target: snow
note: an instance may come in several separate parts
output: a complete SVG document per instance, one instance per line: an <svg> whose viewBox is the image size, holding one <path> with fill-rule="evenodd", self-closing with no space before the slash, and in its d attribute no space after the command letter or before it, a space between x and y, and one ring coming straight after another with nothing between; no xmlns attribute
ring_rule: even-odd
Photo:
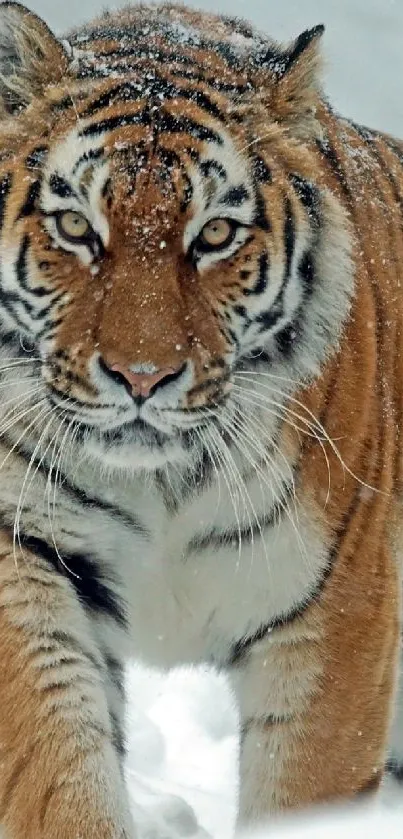
<svg viewBox="0 0 403 839"><path fill-rule="evenodd" d="M139 806L151 809L158 828L155 837L168 839L176 835L200 837L190 809L184 809L174 796L184 799L194 811L198 822L209 834L220 839L231 839L235 822L237 775L237 716L223 678L215 673L183 670L163 675L134 666L128 676L130 707L128 723L129 751L127 775L137 817ZM326 89L333 103L346 115L365 123L403 136L403 0L284 0L280 3L275 0L195 0L191 5L246 17L279 40L287 41L304 29L320 22L325 22ZM324 823L321 817L299 817L297 826L268 827L265 836L280 839L331 839L343 833L343 839L374 839L386 830L389 839L401 838L403 823L403 787L391 784L384 791L383 804L363 810L328 815ZM89 18L106 6L117 8L123 3L101 0L24 0L58 32ZM142 834L148 834L146 822Z"/></svg>
<svg viewBox="0 0 403 839"><path fill-rule="evenodd" d="M161 794L170 794L182 797L192 806L201 825L210 835L226 839L232 836L235 822L237 775L237 714L223 677L208 671L181 669L161 677L158 673L134 666L128 676L128 688L132 701L129 713L129 753L127 776L135 798L138 779L148 782Z"/></svg>

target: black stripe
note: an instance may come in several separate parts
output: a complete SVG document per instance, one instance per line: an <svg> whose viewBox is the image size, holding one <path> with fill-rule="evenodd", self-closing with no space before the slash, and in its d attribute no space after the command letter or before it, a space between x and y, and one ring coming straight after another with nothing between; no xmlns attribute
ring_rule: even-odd
<svg viewBox="0 0 403 839"><path fill-rule="evenodd" d="M258 188L255 195L256 209L254 219L255 225L268 232L272 229L266 213L266 204L261 192Z"/></svg>
<svg viewBox="0 0 403 839"><path fill-rule="evenodd" d="M52 309L52 303L38 310L30 303L22 298L18 293L5 291L4 289L0 289L0 298L2 306L9 312L21 328L25 331L28 329L27 325L22 321L20 315L18 314L17 307L20 306L24 311L27 317L36 323L46 318ZM35 340L40 336L43 330L41 330L36 336Z"/></svg>
<svg viewBox="0 0 403 839"><path fill-rule="evenodd" d="M41 186L41 182L39 179L30 184L28 191L27 196L21 208L17 217L17 220L23 218L28 217L34 213L37 208L37 202L40 192Z"/></svg>
<svg viewBox="0 0 403 839"><path fill-rule="evenodd" d="M247 189L242 185L236 187L232 187L219 199L219 204L238 207L242 205L249 197L249 193Z"/></svg>
<svg viewBox="0 0 403 839"><path fill-rule="evenodd" d="M247 288L244 289L243 294L246 296L263 294L262 293L266 290L268 282L269 262L269 255L267 252L263 252L259 258L259 270L257 279L255 285L251 289Z"/></svg>
<svg viewBox="0 0 403 839"><path fill-rule="evenodd" d="M272 184L272 175L268 166L261 156L255 154L252 159L253 161L253 171L255 179L260 183L265 184Z"/></svg>
<svg viewBox="0 0 403 839"><path fill-rule="evenodd" d="M151 124L151 119L150 110L147 108L134 114L125 114L107 118L95 123L92 123L84 128L79 133L79 137L94 137L103 133L111 132L117 129L131 125L140 125L145 126Z"/></svg>
<svg viewBox="0 0 403 839"><path fill-rule="evenodd" d="M223 145L223 141L221 136L217 132L186 117L177 117L165 111L161 111L156 122L156 126L161 133L167 132L170 133L186 133L199 140L211 142Z"/></svg>
<svg viewBox="0 0 403 839"><path fill-rule="evenodd" d="M284 306L283 304L284 290L283 286L278 293L270 308L264 311L254 319L251 321L259 324L259 334L273 329L280 319L284 317Z"/></svg>
<svg viewBox="0 0 403 839"><path fill-rule="evenodd" d="M59 485L63 488L63 492L67 494L81 506L93 510L98 510L106 513L126 527L138 534L148 538L150 534L137 517L122 510L117 506L101 499L97 496L93 495L89 496L86 492L70 482L67 476L59 470ZM16 445L15 450L26 462L36 466L40 465L41 456L33 457L33 451L22 441L21 441ZM3 434L2 439L8 444L10 449L15 445L15 440L7 434Z"/></svg>
<svg viewBox="0 0 403 839"><path fill-rule="evenodd" d="M75 175L76 173L83 163L90 163L98 160L104 157L105 152L103 148L99 148L95 149L91 149L82 154L76 161L71 174Z"/></svg>
<svg viewBox="0 0 403 839"><path fill-rule="evenodd" d="M15 269L20 287L25 291L36 297L52 297L51 303L37 311L32 305L15 294L12 299L19 302L26 308L30 315L35 321L47 316L51 308L60 298L62 294L57 295L45 287L41 286L31 287L28 282L28 267L27 263L30 246L30 238L27 233L22 239L17 260L15 265ZM10 292L9 296L14 293Z"/></svg>
<svg viewBox="0 0 403 839"><path fill-rule="evenodd" d="M191 55L182 53L177 50L173 52L168 52L152 44L136 43L132 46L122 47L115 47L101 51L96 51L95 56L99 59L112 58L133 57L138 60L145 59L164 64L171 63L189 65L198 65L201 59L200 52L212 50L222 58L230 69L241 70L242 61L238 51L232 48L228 42L222 41L210 41L199 38L194 42L189 36L185 47L198 47ZM171 43L167 45L171 48L172 42L182 45L180 40L173 37L174 32L171 28L166 34ZM135 31L131 30L128 36L132 43L141 40L139 36ZM114 69L112 64L110 70Z"/></svg>
<svg viewBox="0 0 403 839"><path fill-rule="evenodd" d="M275 340L278 351L285 358L290 358L298 345L302 334L301 321L301 311L296 313L293 321L286 326L275 335Z"/></svg>
<svg viewBox="0 0 403 839"><path fill-rule="evenodd" d="M89 661L93 665L96 670L100 671L100 663L99 659L85 648L72 636L68 633L62 630L57 629L47 632L41 636L41 642L35 644L35 654L40 650L44 652L48 651L58 652L61 648L67 652L73 652L77 661L83 657ZM39 581L38 579L33 579L32 584L37 585ZM47 666L58 666L58 662L54 665L52 663ZM49 574L53 577L53 571L49 570Z"/></svg>
<svg viewBox="0 0 403 839"><path fill-rule="evenodd" d="M74 34L69 38L71 45L82 48L83 46L91 49L91 41L103 40L108 41L114 40L119 41L134 37L136 31L132 28L121 26L111 25L109 26L94 26L90 29L80 30Z"/></svg>
<svg viewBox="0 0 403 839"><path fill-rule="evenodd" d="M27 327L21 319L15 310L14 302L20 303L20 298L16 295L11 293L7 293L2 289L0 287L0 314L2 307L14 320L16 325L20 327L21 331L24 332L27 330Z"/></svg>
<svg viewBox="0 0 403 839"><path fill-rule="evenodd" d="M315 276L315 271L314 260L312 252L308 251L301 259L298 270L303 283L305 296L310 296L313 292Z"/></svg>
<svg viewBox="0 0 403 839"><path fill-rule="evenodd" d="M315 227L319 226L320 219L319 214L320 202L319 191L315 184L296 174L291 174L289 178L309 216Z"/></svg>
<svg viewBox="0 0 403 839"><path fill-rule="evenodd" d="M86 118L92 116L98 111L108 107L116 101L121 102L135 101L144 98L148 100L162 96L169 99L179 98L188 100L195 103L209 114L222 122L226 122L226 117L206 93L194 88L185 88L178 86L161 76L155 75L151 80L147 78L143 83L128 81L115 85L92 102L80 113L80 118Z"/></svg>
<svg viewBox="0 0 403 839"><path fill-rule="evenodd" d="M64 198L77 197L75 191L71 186L66 180L66 179L57 173L52 173L49 179L48 185L51 192L59 197Z"/></svg>
<svg viewBox="0 0 403 839"><path fill-rule="evenodd" d="M61 554L63 561L62 565L55 547L42 539L20 531L20 540L22 547L40 557L58 573L67 578L75 590L82 603L95 614L100 613L110 617L123 628L127 628L127 619L124 603L108 585L114 581L112 579L108 580L102 573L101 569L95 558L82 553L65 553ZM7 531L12 539L12 527L4 526Z"/></svg>
<svg viewBox="0 0 403 839"><path fill-rule="evenodd" d="M224 374L219 374L215 376L211 376L205 379L200 383L191 388L188 393L188 396L192 396L196 395L201 394L207 391L213 386L218 386L223 384L228 381L229 377L229 370Z"/></svg>
<svg viewBox="0 0 403 839"><path fill-rule="evenodd" d="M197 64L197 57L184 55L177 52L169 52L162 49L155 48L151 45L148 47L122 47L101 51L97 51L95 55L97 59L105 59L109 58L113 59L126 58L134 57L137 63L142 60L151 60L154 62L159 62L165 65L169 63L192 66ZM116 69L112 63L108 69L108 74ZM127 74L127 65L124 64L125 70Z"/></svg>
<svg viewBox="0 0 403 839"><path fill-rule="evenodd" d="M95 52L98 57L109 57L113 56L124 57L136 56L140 58L145 57L154 61L171 62L199 63L202 57L199 53L213 51L223 59L229 67L238 68L241 63L239 51L231 46L227 41L210 40L202 37L199 33L193 38L191 31L187 31L185 40L168 21L160 20L156 26L151 23L147 23L147 36L141 28L116 26L106 27L97 27L85 33L90 49L92 40L109 42L114 41L120 44L129 42L129 46L118 46ZM176 47L188 49L193 48L192 56L182 53L177 49L171 55L156 47L157 39L164 40L169 48ZM76 41L70 41L83 48L78 33Z"/></svg>
<svg viewBox="0 0 403 839"><path fill-rule="evenodd" d="M287 197L285 201L284 241L284 248L286 260L284 276L284 281L287 282L290 276L295 245L295 228L293 211L290 199Z"/></svg>
<svg viewBox="0 0 403 839"><path fill-rule="evenodd" d="M28 328L21 318L17 311L17 307L20 305L25 312L26 316L36 323L41 320L47 317L53 306L53 301L47 306L37 309L30 303L22 298L18 293L4 290L0 287L0 301L2 306L11 316L25 333ZM36 336L35 341L38 338L43 330ZM21 267L22 272L25 270Z"/></svg>
<svg viewBox="0 0 403 839"><path fill-rule="evenodd" d="M236 544L241 539L243 544L250 544L258 538L263 538L263 532L276 526L281 519L284 512L284 507L292 493L292 486L288 485L283 487L283 496L281 500L275 503L271 511L247 526L238 527L226 530L221 530L218 528L212 528L209 532L199 534L193 537L186 548L185 557L187 559L194 554L211 549L215 550Z"/></svg>
<svg viewBox="0 0 403 839"><path fill-rule="evenodd" d="M30 240L28 234L26 234L21 241L17 260L15 264L15 269L19 284L24 290L28 290L27 280L28 276L27 263L27 257L30 245ZM16 299L20 301L22 298L16 296Z"/></svg>
<svg viewBox="0 0 403 839"><path fill-rule="evenodd" d="M346 197L351 201L351 195L349 187L346 181L345 174L336 151L327 140L323 141L317 139L316 144L321 154L325 159L336 177Z"/></svg>
<svg viewBox="0 0 403 839"><path fill-rule="evenodd" d="M227 180L227 173L223 165L217 161L213 159L208 159L200 162L200 170L203 176L207 178L214 174L215 174L222 178L224 181Z"/></svg>
<svg viewBox="0 0 403 839"><path fill-rule="evenodd" d="M314 603L318 601L332 575L333 569L344 538L349 531L350 525L362 500L362 489L361 484L357 484L351 504L344 517L336 535L328 557L328 564L320 576L311 592L289 612L278 616L267 623L260 626L256 632L237 641L233 645L228 660L228 666L238 665L243 661L250 651L254 644L264 640L276 629L280 629L297 619L302 617L307 609Z"/></svg>
<svg viewBox="0 0 403 839"><path fill-rule="evenodd" d="M9 193L12 185L12 175L8 172L0 181L0 234L2 229L5 215L7 199Z"/></svg>

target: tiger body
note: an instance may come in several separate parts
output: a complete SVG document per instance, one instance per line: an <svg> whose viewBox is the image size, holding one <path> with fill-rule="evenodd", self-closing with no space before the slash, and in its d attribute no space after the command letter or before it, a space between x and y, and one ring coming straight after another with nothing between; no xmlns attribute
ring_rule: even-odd
<svg viewBox="0 0 403 839"><path fill-rule="evenodd" d="M242 23L173 6L137 6L106 15L59 43L40 20L16 3L0 4L0 95L4 102L0 132L0 455L1 741L0 819L6 839L121 838L135 836L122 777L124 750L123 665L134 657L161 668L206 662L226 673L239 703L241 723L240 824L254 822L281 810L354 795L375 788L382 778L398 668L403 400L403 147L390 137L358 127L334 114L321 95L318 79L318 29L305 34L284 50Z"/></svg>

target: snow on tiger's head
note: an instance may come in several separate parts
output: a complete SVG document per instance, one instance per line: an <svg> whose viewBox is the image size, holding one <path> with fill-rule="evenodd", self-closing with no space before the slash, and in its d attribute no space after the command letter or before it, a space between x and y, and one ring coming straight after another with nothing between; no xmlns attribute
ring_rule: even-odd
<svg viewBox="0 0 403 839"><path fill-rule="evenodd" d="M179 458L194 444L196 430L213 421L242 395L242 382L235 383L237 372L268 362L273 370L304 378L316 373L328 353L334 349L347 311L350 290L349 239L344 213L316 172L306 140L319 130L314 111L319 102L316 78L320 29L304 33L291 47L282 51L260 36L252 37L247 26L173 8L142 10L141 19L135 8L102 19L73 36L70 43L57 41L41 21L22 7L6 3L0 10L3 25L0 56L4 128L0 133L2 333L15 337L18 353L24 340L31 342L41 360L40 371L52 403L81 425L83 444L115 462L147 465Z"/></svg>

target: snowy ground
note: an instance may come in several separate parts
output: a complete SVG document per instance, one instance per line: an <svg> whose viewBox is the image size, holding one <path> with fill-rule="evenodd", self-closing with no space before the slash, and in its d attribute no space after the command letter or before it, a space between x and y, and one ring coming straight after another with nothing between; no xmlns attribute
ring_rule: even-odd
<svg viewBox="0 0 403 839"><path fill-rule="evenodd" d="M229 839L233 831L236 802L236 772L237 750L236 715L224 681L214 674L180 671L166 677L137 668L129 673L130 710L129 729L130 749L128 775L130 787L137 797L149 785L159 793L161 806L167 793L182 797L193 807L201 825L216 838ZM194 0L193 5L247 17L278 39L286 41L307 27L323 21L327 25L324 47L327 58L327 90L338 108L346 114L370 125L403 135L403 0L281 0ZM396 809L400 802L403 809L403 787L385 789L383 805L374 812L329 817L325 822L300 818L298 828L268 831L264 836L300 839L334 839L342 834L344 839L376 839L385 831L389 839L401 839L403 824L403 810ZM100 11L103 6L116 7L122 4L116 0L35 0L24 0L32 9L46 18L52 27L60 32Z"/></svg>
<svg viewBox="0 0 403 839"><path fill-rule="evenodd" d="M237 714L224 679L217 674L208 671L178 670L166 676L134 666L128 676L128 687L131 700L128 724L129 739L128 782L134 798L142 804L142 785L157 792L159 808L165 808L167 796L181 796L193 809L198 823L215 839L231 839L234 829L236 809L238 740L237 735ZM272 825L252 839L335 839L343 833L343 839L378 839L383 831L387 831L388 839L401 839L403 826L403 785L389 778L384 787L381 798L369 806L350 809L343 813L319 814L308 817L299 816L297 822L292 821L285 826ZM192 839L195 835L191 829L185 836Z"/></svg>

